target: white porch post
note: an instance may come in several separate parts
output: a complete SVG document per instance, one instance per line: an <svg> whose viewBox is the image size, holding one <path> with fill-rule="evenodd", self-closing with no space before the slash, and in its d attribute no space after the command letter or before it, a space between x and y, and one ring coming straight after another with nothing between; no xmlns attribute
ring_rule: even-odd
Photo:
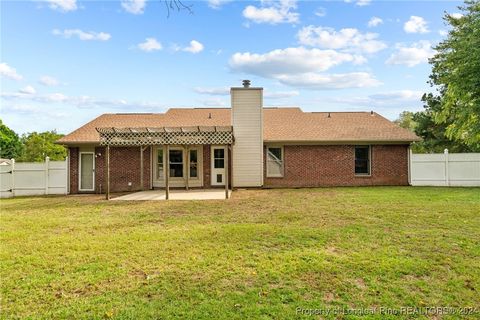
<svg viewBox="0 0 480 320"><path fill-rule="evenodd" d="M166 200L170 199L169 198L169 184L170 166L169 147L168 143L166 146L166 170L165 181L166 179L165 192Z"/></svg>
<svg viewBox="0 0 480 320"><path fill-rule="evenodd" d="M225 199L228 199L229 197L229 160L228 153L229 145L226 145L225 148L224 163L225 161L224 167L225 165Z"/></svg>
<svg viewBox="0 0 480 320"><path fill-rule="evenodd" d="M110 200L110 145L107 145L106 148L106 200Z"/></svg>

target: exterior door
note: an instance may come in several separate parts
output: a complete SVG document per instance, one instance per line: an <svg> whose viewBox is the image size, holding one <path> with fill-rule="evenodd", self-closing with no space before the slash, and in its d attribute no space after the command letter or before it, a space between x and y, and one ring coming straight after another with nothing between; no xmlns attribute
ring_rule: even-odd
<svg viewBox="0 0 480 320"><path fill-rule="evenodd" d="M79 191L95 191L95 186L95 157L93 152L80 152L79 175Z"/></svg>
<svg viewBox="0 0 480 320"><path fill-rule="evenodd" d="M225 160L225 151L226 153L225 147L213 147L212 145L211 152L211 186L218 186L225 185L225 169L226 165Z"/></svg>

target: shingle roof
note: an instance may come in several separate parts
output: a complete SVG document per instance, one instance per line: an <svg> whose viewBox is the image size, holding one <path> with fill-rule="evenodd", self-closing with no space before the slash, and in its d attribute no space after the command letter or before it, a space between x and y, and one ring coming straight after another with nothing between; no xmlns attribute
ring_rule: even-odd
<svg viewBox="0 0 480 320"><path fill-rule="evenodd" d="M264 108L264 140L268 142L278 141L293 142L353 142L357 141L372 142L404 142L419 141L418 137L409 131L398 126L376 113L364 112L304 112L299 108ZM64 144L89 143L99 143L99 135L95 128L99 127L115 127L119 128L134 127L177 127L200 126L231 126L231 108L173 108L164 113L146 113L104 114L62 138L58 142Z"/></svg>

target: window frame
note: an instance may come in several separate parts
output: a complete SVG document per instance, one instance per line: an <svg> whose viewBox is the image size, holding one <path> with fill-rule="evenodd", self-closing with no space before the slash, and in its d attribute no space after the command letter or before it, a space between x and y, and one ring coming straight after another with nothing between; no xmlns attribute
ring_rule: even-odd
<svg viewBox="0 0 480 320"><path fill-rule="evenodd" d="M156 159L155 163L156 167L156 180L162 181L165 180L165 173L166 175L165 166L165 150L163 146L159 147L158 146L155 150ZM161 151L162 155L161 157L162 161L162 174L160 177L159 172L159 161L158 163L159 157L159 151Z"/></svg>
<svg viewBox="0 0 480 320"><path fill-rule="evenodd" d="M354 145L353 151L354 155L354 175L358 177L371 177L372 167L372 146L370 145ZM367 163L368 173L356 173L355 171L357 158L356 157L356 151L357 147L363 147L363 148L367 147L368 149L368 156Z"/></svg>
<svg viewBox="0 0 480 320"><path fill-rule="evenodd" d="M267 145L266 148L266 155L265 159L266 163L266 177L271 178L284 178L285 161L284 146L282 145ZM269 172L269 162L272 162L272 160L269 160L268 153L270 148L276 148L280 149L281 153L281 173L279 174L274 174Z"/></svg>
<svg viewBox="0 0 480 320"><path fill-rule="evenodd" d="M168 153L169 151L169 158L168 156L169 161L168 166L168 170L169 178L174 180L178 179L177 180L185 179L185 153L183 148L179 147L170 147ZM171 165L173 164L177 164L175 165L182 164L182 176L180 177L178 177L171 175ZM170 152L173 151L180 151L182 155L181 160L182 158L182 162L172 162L171 159Z"/></svg>
<svg viewBox="0 0 480 320"><path fill-rule="evenodd" d="M189 180L196 180L200 179L200 169L199 164L200 148L198 147L192 147L188 149L187 160L187 167L188 171L187 175ZM194 151L196 152L197 161L195 163L197 175L196 177L192 177L191 174L192 163L191 160L191 152Z"/></svg>

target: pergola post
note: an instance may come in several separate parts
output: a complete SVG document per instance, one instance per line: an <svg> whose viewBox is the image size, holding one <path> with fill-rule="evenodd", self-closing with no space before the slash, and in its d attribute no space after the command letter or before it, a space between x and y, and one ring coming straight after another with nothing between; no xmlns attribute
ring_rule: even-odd
<svg viewBox="0 0 480 320"><path fill-rule="evenodd" d="M225 199L228 199L229 197L229 157L228 158L229 145L226 145L225 150L224 160L225 164L224 163L225 169Z"/></svg>
<svg viewBox="0 0 480 320"><path fill-rule="evenodd" d="M166 182L165 188L165 192L166 200L170 199L169 198L169 185L170 167L170 163L169 150L169 146L167 143L166 148L166 167L165 184Z"/></svg>
<svg viewBox="0 0 480 320"><path fill-rule="evenodd" d="M140 190L143 191L144 189L144 157L143 152L144 154L144 150L143 146L140 146Z"/></svg>
<svg viewBox="0 0 480 320"><path fill-rule="evenodd" d="M107 144L106 149L106 200L110 200L110 145Z"/></svg>
<svg viewBox="0 0 480 320"><path fill-rule="evenodd" d="M189 183L190 169L189 160L190 162L189 155L189 146L187 145L185 146L186 154L186 161L185 161L187 169L186 172L186 189L188 192L189 188Z"/></svg>

